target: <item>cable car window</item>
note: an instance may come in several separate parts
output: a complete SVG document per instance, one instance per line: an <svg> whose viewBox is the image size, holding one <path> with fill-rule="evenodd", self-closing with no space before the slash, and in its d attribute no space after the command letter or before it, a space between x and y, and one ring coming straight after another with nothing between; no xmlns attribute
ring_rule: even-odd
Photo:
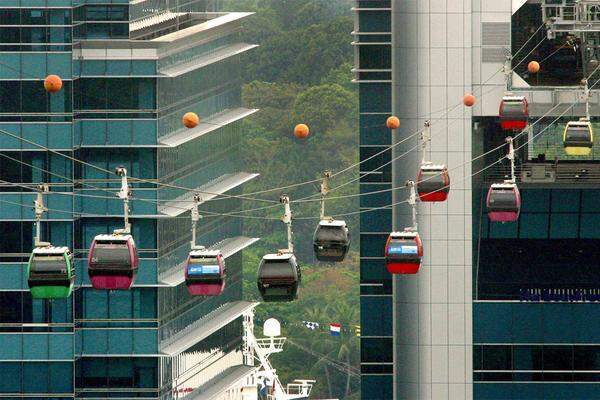
<svg viewBox="0 0 600 400"><path fill-rule="evenodd" d="M188 263L193 264L216 265L217 267L219 265L218 260L216 257L190 257L190 262Z"/></svg>
<svg viewBox="0 0 600 400"><path fill-rule="evenodd" d="M97 243L94 248L93 253L93 262L99 264L114 264L125 265L129 266L131 262L131 257L129 249L126 244L105 244Z"/></svg>
<svg viewBox="0 0 600 400"><path fill-rule="evenodd" d="M513 209L517 204L517 198L514 192L509 190L505 190L501 191L493 191L491 195L489 203L495 209L501 209L506 208Z"/></svg>
<svg viewBox="0 0 600 400"><path fill-rule="evenodd" d="M271 286L268 290L268 295L269 297L282 296L289 296L289 290L287 287L283 287Z"/></svg>
<svg viewBox="0 0 600 400"><path fill-rule="evenodd" d="M589 128L587 127L574 127L572 126L567 128L567 131L566 140L571 141L586 141L586 142L590 140L590 135Z"/></svg>
<svg viewBox="0 0 600 400"><path fill-rule="evenodd" d="M317 240L332 241L338 241L343 242L347 240L347 236L346 231L343 227L319 226L319 228L317 236Z"/></svg>
<svg viewBox="0 0 600 400"><path fill-rule="evenodd" d="M288 260L265 260L260 272L260 278L288 278L294 275L293 267Z"/></svg>
<svg viewBox="0 0 600 400"><path fill-rule="evenodd" d="M523 111L524 107L522 102L509 101L511 102L504 102L503 111L504 114L522 114L524 110Z"/></svg>
<svg viewBox="0 0 600 400"><path fill-rule="evenodd" d="M417 188L421 190L428 191L434 191L445 187L446 185L445 177L441 171L423 171L419 180L417 183Z"/></svg>
<svg viewBox="0 0 600 400"><path fill-rule="evenodd" d="M33 260L30 267L30 271L40 274L62 273L66 273L67 266L64 257L60 256L54 257L44 257L42 258L34 256Z"/></svg>

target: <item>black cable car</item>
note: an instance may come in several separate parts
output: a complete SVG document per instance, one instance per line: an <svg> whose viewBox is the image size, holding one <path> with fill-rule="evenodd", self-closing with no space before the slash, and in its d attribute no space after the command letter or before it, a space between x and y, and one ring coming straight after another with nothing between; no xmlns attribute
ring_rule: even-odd
<svg viewBox="0 0 600 400"><path fill-rule="evenodd" d="M33 299L51 299L66 298L71 295L74 283L75 273L73 263L73 255L67 247L55 247L50 246L35 248L32 253L28 265L28 284Z"/></svg>
<svg viewBox="0 0 600 400"><path fill-rule="evenodd" d="M105 234L96 236L91 244L88 259L88 272L92 285L95 289L116 290L126 290L130 288L137 274L139 260L138 259L137 250L132 236L128 234L124 235L114 234Z"/></svg>
<svg viewBox="0 0 600 400"><path fill-rule="evenodd" d="M501 126L503 130L523 130L527 125L529 115L528 102L524 96L507 95L504 96L500 105L499 114Z"/></svg>
<svg viewBox="0 0 600 400"><path fill-rule="evenodd" d="M513 222L517 220L519 216L521 205L521 200L520 193L516 184L511 182L506 182L504 183L500 183L492 184L488 192L486 204L487 204L488 214L490 221L495 222Z"/></svg>
<svg viewBox="0 0 600 400"><path fill-rule="evenodd" d="M571 121L567 123L563 135L563 143L565 151L567 155L577 156L588 155L591 153L593 147L594 141L592 125L590 121L584 118L583 118L578 121Z"/></svg>
<svg viewBox="0 0 600 400"><path fill-rule="evenodd" d="M185 271L185 280L188 291L192 296L216 296L221 294L225 287L225 275L226 271L225 267L224 258L220 251L216 250L192 250L189 255Z"/></svg>
<svg viewBox="0 0 600 400"><path fill-rule="evenodd" d="M339 220L324 219L319 222L313 237L313 247L317 260L328 262L339 262L344 260L349 250L350 244L350 237L348 228L345 221Z"/></svg>
<svg viewBox="0 0 600 400"><path fill-rule="evenodd" d="M419 197L422 202L442 202L447 200L450 189L450 178L448 170L446 166L442 165L423 164L420 169L417 178L417 189Z"/></svg>
<svg viewBox="0 0 600 400"><path fill-rule="evenodd" d="M259 265L257 285L263 301L268 302L288 302L296 299L301 279L301 274L300 267L294 254L290 253L280 253L276 254L268 254L263 257Z"/></svg>

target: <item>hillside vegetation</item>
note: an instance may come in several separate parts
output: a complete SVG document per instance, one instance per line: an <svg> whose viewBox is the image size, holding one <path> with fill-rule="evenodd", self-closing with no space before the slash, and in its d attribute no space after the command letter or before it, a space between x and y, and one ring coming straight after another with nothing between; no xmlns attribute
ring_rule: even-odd
<svg viewBox="0 0 600 400"><path fill-rule="evenodd" d="M245 123L243 144L247 171L260 172L261 177L244 186L244 190L248 193L320 178L324 170L339 171L358 161L358 89L352 82L353 49L351 45L353 25L350 0L227 0L222 3L225 8L234 11L252 11L257 13L245 23L246 41L261 44L245 59L245 78L248 83L243 88L243 100L245 107L262 109ZM284 335L291 340L282 354L272 357L283 383L298 378L317 379L314 396L324 398L359 399L360 384L357 374L359 367L359 340L353 333L343 333L341 337L331 337L327 331L329 322L339 323L347 329L359 324L358 215L345 217L351 229L353 248L347 260L339 264L317 264L312 253L312 235L318 220L298 220L294 223L295 243L303 278L299 301L287 304L263 304L257 308L257 321L274 316L282 322ZM245 296L257 300L256 269L263 254L285 247L285 229L281 222L251 219L244 220L246 234L261 236L262 240L244 254ZM330 200L327 205L328 214L358 211L358 198ZM294 217L319 217L319 205L315 202L293 205ZM317 194L319 184L309 184L285 191L292 200ZM307 140L294 139L293 128L298 123L308 124L312 130ZM358 167L332 180L331 188L358 178ZM358 193L358 183L354 182L332 192L330 197ZM256 216L280 217L284 209L278 207L251 213ZM321 323L326 329L313 331L301 326L304 320ZM284 191L264 193L260 197L276 200ZM244 206L249 210L266 204L248 201Z"/></svg>

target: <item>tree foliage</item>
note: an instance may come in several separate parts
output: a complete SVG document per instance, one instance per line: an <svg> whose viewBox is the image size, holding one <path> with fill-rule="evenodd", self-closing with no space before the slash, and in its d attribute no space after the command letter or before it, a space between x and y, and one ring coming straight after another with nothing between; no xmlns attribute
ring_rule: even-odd
<svg viewBox="0 0 600 400"><path fill-rule="evenodd" d="M298 95L294 104L293 111L293 117L295 121L301 121L309 125L313 130L313 134L320 132L326 132L331 130L341 123L340 116L343 116L352 120L356 120L357 110L356 94L347 90L338 84L335 83L331 84L325 84L311 87Z"/></svg>
<svg viewBox="0 0 600 400"><path fill-rule="evenodd" d="M225 9L240 11L252 11L257 14L246 21L245 32L248 42L261 44L246 60L245 71L248 83L243 87L242 100L245 107L261 110L243 122L243 155L247 171L259 172L261 177L244 185L245 194L320 178L324 170L340 171L358 162L358 100L357 87L351 83L352 53L350 32L354 29L350 10L353 0L223 0ZM345 327L359 324L358 215L345 216L353 236L352 249L347 260L338 264L316 264L312 248L312 236L319 213L319 202L293 203L295 246L302 269L302 283L298 300L292 303L262 304L256 309L257 320L274 317L282 321L284 333L291 341L283 353L274 356L272 360L283 383L299 378L318 380L314 393L316 397L359 399L360 384L355 372L359 367L359 339L351 334L333 338L326 332L317 332L297 326L303 320L340 323ZM244 292L247 299L259 300L256 284L257 267L262 256L285 246L285 227L277 219L283 212L281 205L246 201L244 209L264 208L247 214L253 216L266 216L274 219L246 219L243 224L247 234L261 237L261 241L244 252ZM358 193L358 168L348 171L332 180L332 197L351 195ZM307 197L318 198L318 183L262 193L254 196L276 201L285 191L293 200ZM327 201L326 208L328 215L358 211L358 196ZM307 123L312 131L308 139L301 140L294 138L293 129L297 123Z"/></svg>

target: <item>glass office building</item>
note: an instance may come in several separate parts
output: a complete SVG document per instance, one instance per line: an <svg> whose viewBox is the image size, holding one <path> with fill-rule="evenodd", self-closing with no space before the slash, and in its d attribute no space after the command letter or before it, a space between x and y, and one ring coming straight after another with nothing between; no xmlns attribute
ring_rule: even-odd
<svg viewBox="0 0 600 400"><path fill-rule="evenodd" d="M362 399L431 400L504 400L589 399L598 397L598 300L598 237L598 148L586 157L570 157L563 151L562 134L567 122L585 115L579 81L590 68L587 62L597 60L597 34L578 46L569 45L568 31L578 28L570 19L576 6L574 1L440 1L356 0L355 5L356 80L360 86L361 148L362 193L397 188L361 198L362 210L401 202L406 199L405 180L414 179L423 153L415 151L424 121L431 120L432 141L424 158L449 167L452 187L447 203L419 204L419 230L424 246L424 262L418 275L391 277L382 262L387 233L410 225L410 208L403 204L361 215L361 345ZM507 87L501 70L511 49L513 54L525 46L513 63L512 92L529 100L530 124L543 117L514 143L518 147L516 176L522 195L522 211L518 223L490 223L486 214L486 197L489 186L510 176L504 140L519 133L501 131L497 110ZM402 125L395 133L385 129L385 117L398 115ZM541 73L534 77L526 71L530 59L544 60ZM478 101L471 109L461 105L464 93L473 93ZM591 118L597 133L598 102L591 100ZM536 30L550 15L559 18L545 29ZM369 160L370 156L391 146L391 150ZM584 1L576 7L588 7Z"/></svg>
<svg viewBox="0 0 600 400"><path fill-rule="evenodd" d="M354 41L356 60L355 73L360 95L360 160L368 160L361 164L360 190L362 194L390 189L392 185L391 151L387 151L378 156L372 157L390 147L393 139L385 125L386 119L392 114L391 1L356 1ZM361 392L364 399L392 399L393 385L393 357L390 350L393 346L392 305L392 279L385 266L383 255L387 234L392 230L392 210L376 208L391 204L391 192L384 192L359 198L362 211L377 209L361 215L360 252L361 358ZM366 174L369 170L375 173Z"/></svg>
<svg viewBox="0 0 600 400"><path fill-rule="evenodd" d="M244 42L241 22L251 14L220 12L218 1L116 0L102 2L81 0L2 0L0 10L0 232L0 397L34 399L109 398L201 398L221 393L236 394L252 379L253 363L244 338L244 329L250 327L253 303L243 301L241 251L257 239L242 236L241 220L221 215L242 206L236 198L213 200L218 194L238 194L242 184L258 176L244 170L240 162L241 119L257 111L241 107L241 65L255 45ZM87 272L87 250L94 236L122 227L123 204L116 196L121 180L111 172L121 165L128 169L132 191L131 212L132 232L139 250L140 266L135 283L130 291L102 291L91 288ZM49 301L30 298L25 266L33 245L34 227L33 201L38 184L49 184L41 238L57 246L67 246L74 252L76 265L76 289L69 299ZM224 295L214 298L189 296L183 281L182 265L190 248L193 192L201 193L204 217L198 225L198 243L220 249L227 258L228 278ZM54 94L45 93L43 79L51 73L63 78L63 90ZM180 119L188 110L198 114L202 122L193 129L184 129Z"/></svg>

